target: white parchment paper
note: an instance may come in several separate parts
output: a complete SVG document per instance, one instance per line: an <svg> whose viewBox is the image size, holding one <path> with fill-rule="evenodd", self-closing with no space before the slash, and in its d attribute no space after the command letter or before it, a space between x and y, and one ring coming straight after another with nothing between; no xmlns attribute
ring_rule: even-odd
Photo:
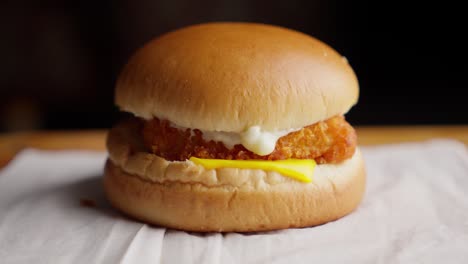
<svg viewBox="0 0 468 264"><path fill-rule="evenodd" d="M271 232L247 234L189 233L150 226L124 217L111 208L104 196L101 184L102 171L106 153L75 151L58 152L29 150L21 152L14 161L0 172L0 263L322 263L468 263L468 156L465 144L448 140L434 140L425 142L362 148L368 172L368 184L364 201L354 213L337 221L313 228L293 229ZM95 206L87 206L87 201L95 202Z"/></svg>

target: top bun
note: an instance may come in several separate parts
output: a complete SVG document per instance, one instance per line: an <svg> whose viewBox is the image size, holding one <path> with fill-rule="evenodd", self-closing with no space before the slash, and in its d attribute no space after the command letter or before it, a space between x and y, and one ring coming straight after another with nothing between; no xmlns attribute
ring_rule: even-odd
<svg viewBox="0 0 468 264"><path fill-rule="evenodd" d="M333 116L346 113L358 100L359 89L357 79L347 60L326 44L312 37L292 30L270 25L247 23L209 23L186 27L163 35L153 40L137 51L124 68L117 82L116 91L116 104L123 110L147 119L154 117L168 120L179 126L207 131L240 132L251 126L259 126L265 130L272 131L301 128Z"/></svg>

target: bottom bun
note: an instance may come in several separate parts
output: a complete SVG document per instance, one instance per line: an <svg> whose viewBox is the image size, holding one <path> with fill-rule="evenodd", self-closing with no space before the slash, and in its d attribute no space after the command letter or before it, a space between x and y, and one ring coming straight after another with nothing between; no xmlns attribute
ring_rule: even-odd
<svg viewBox="0 0 468 264"><path fill-rule="evenodd" d="M202 182L175 180L158 182L126 171L109 159L106 164L104 179L104 187L109 200L117 208L128 215L148 223L181 230L205 232L246 232L274 230L295 227L305 227L318 225L335 220L348 214L356 208L362 199L365 191L365 166L358 148L353 157L339 164L326 164L317 166L314 173L313 183L303 183L292 180L288 180L277 184L240 186L226 185L207 185ZM188 167L200 166L187 161L182 163L184 168L179 171L171 171L172 174L185 174Z"/></svg>

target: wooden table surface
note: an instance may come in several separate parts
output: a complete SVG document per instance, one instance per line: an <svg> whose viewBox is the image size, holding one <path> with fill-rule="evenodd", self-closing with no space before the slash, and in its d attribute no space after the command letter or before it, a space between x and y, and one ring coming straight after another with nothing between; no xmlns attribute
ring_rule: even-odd
<svg viewBox="0 0 468 264"><path fill-rule="evenodd" d="M77 149L105 151L105 139L107 130L87 130L85 131L40 131L5 134L0 134L0 169L4 166L21 150L25 148L33 148L51 150ZM356 127L359 145L372 145L398 143L427 140L435 138L448 138L458 140L468 145L468 124L461 126L366 126Z"/></svg>

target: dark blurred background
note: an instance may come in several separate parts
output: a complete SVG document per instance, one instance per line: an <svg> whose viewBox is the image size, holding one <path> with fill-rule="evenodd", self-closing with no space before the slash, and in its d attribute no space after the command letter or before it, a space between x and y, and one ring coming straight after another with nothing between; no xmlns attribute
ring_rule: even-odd
<svg viewBox="0 0 468 264"><path fill-rule="evenodd" d="M362 1L290 0L251 1L247 0L199 1L179 0L161 1L153 0L131 1L114 0L88 1L37 1L18 0L0 2L0 132L30 129L72 129L107 128L120 117L113 103L113 90L117 75L131 54L147 41L167 31L191 24L212 21L245 21L275 24L305 32L324 41L348 58L360 81L361 95L359 104L347 115L347 119L354 125L418 124L468 124L468 63L466 35L468 31L466 9L448 1L431 1L409 4L410 1L375 1L367 3Z"/></svg>

